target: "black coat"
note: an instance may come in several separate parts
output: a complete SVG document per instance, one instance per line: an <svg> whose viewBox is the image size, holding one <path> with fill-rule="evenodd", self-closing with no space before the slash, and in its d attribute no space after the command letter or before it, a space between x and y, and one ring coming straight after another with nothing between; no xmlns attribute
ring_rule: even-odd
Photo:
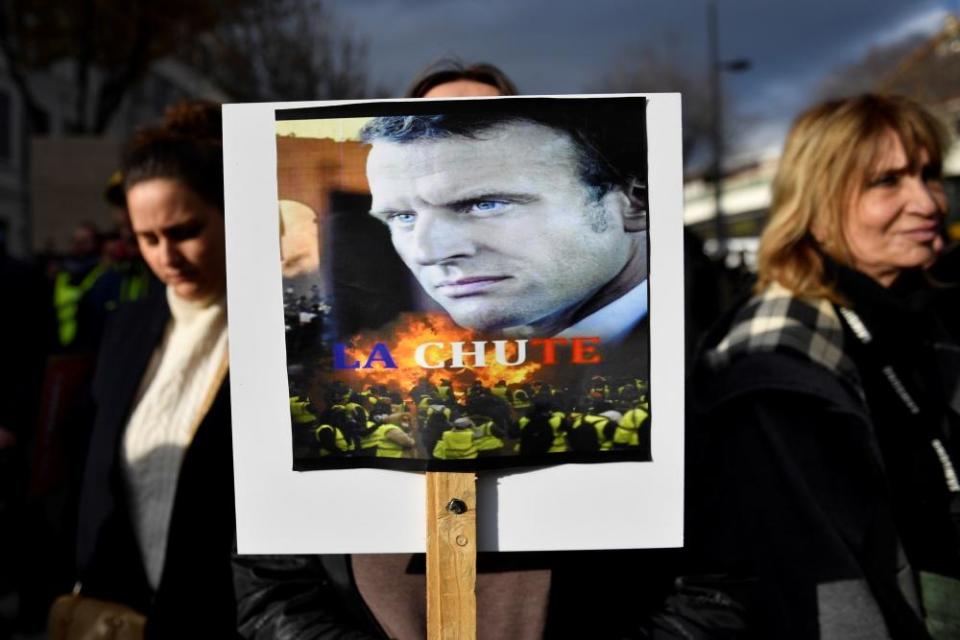
<svg viewBox="0 0 960 640"><path fill-rule="evenodd" d="M679 564L678 550L624 550L610 551L478 553L477 573L549 568L551 580L544 638L564 638L671 640L702 640L733 637L742 625L736 608L731 608L707 580L673 579ZM353 578L350 557L341 555L236 556L235 564L240 635L250 640L372 640L386 637L366 605ZM424 555L414 555L409 564L407 573L424 572Z"/></svg>
<svg viewBox="0 0 960 640"><path fill-rule="evenodd" d="M230 565L235 525L228 379L224 381L183 457L171 517L165 561L159 586L154 594L148 584L133 529L121 461L122 435L133 408L133 401L145 370L170 317L164 289L157 287L146 300L123 305L115 314L105 332L93 387L96 418L91 438L80 504L78 531L78 573L84 595L126 603L148 615L148 637L173 638L205 637L228 638L235 634L235 606Z"/></svg>
<svg viewBox="0 0 960 640"><path fill-rule="evenodd" d="M837 268L838 288L872 333L874 345L922 401L926 412L914 419L895 395L878 367L872 365L848 327L843 333L843 350L856 366L859 384L852 385L827 368L790 350L758 351L742 356L717 371L703 357L689 382L688 483L688 540L698 572L725 576L728 595L744 605L755 637L808 638L850 633L855 629L865 637L928 638L919 610L915 571L923 569L956 576L960 549L949 515L949 495L927 430L940 430L945 407L931 381L926 357L937 324L918 297L884 289L862 274ZM710 349L730 330L734 313L706 338ZM939 436L956 455L958 441L948 429Z"/></svg>

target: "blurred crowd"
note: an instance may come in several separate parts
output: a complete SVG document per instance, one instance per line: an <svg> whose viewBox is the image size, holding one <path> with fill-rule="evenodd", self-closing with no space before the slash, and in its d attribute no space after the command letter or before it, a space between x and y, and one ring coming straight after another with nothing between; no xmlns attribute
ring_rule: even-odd
<svg viewBox="0 0 960 640"><path fill-rule="evenodd" d="M0 636L11 632L15 612L20 628L33 629L45 624L51 597L72 589L77 499L91 426L91 407L87 397L97 352L108 317L123 304L141 299L161 286L142 259L128 218L120 173L105 178L103 207L111 210L114 227L100 230L91 222L81 221L73 231L71 248L64 254L39 254L31 264L7 256L0 233L0 295L10 303L1 321L7 342L0 368L4 391L0 409L0 535L0 602Z"/></svg>

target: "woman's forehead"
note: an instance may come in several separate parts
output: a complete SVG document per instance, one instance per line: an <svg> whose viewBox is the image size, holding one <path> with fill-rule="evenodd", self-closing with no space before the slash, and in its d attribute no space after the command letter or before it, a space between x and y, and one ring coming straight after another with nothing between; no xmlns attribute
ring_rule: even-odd
<svg viewBox="0 0 960 640"><path fill-rule="evenodd" d="M867 166L867 171L873 173L895 170L919 171L930 163L940 161L936 154L936 147L931 151L930 142L917 135L905 136L890 129L874 143L871 159Z"/></svg>
<svg viewBox="0 0 960 640"><path fill-rule="evenodd" d="M907 153L900 135L889 129L874 141L873 152L869 168L875 171L884 171L903 168L908 162Z"/></svg>

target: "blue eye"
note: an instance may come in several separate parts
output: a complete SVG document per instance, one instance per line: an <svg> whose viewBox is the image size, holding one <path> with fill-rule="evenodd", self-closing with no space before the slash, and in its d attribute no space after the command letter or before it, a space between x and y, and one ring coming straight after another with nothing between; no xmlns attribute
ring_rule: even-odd
<svg viewBox="0 0 960 640"><path fill-rule="evenodd" d="M416 214L411 212L395 212L386 217L389 224L410 225L414 223L416 219Z"/></svg>
<svg viewBox="0 0 960 640"><path fill-rule="evenodd" d="M469 211L473 212L486 213L499 211L505 207L507 203L501 200L478 200L471 204Z"/></svg>

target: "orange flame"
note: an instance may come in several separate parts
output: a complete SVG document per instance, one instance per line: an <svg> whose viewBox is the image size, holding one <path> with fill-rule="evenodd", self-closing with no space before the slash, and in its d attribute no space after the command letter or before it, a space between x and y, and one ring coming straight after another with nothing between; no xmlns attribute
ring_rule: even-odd
<svg viewBox="0 0 960 640"><path fill-rule="evenodd" d="M492 359L493 348L490 344L486 367L452 368L448 362L444 368L426 369L419 367L414 360L414 354L417 347L426 342L469 342L483 338L455 324L445 313L403 313L394 321L374 331L365 331L354 335L348 344L348 352L362 363L377 342L386 344L398 368L385 368L378 361L369 369L361 368L335 371L333 375L355 389L372 384L383 384L404 392L415 386L422 377L428 377L435 385L442 378L448 378L460 384L468 384L477 379L488 388L501 379L510 384L517 384L529 379L542 365L529 360L525 363L513 366L502 365ZM517 352L515 343L507 342L507 361L514 360ZM445 353L449 354L449 349L444 349Z"/></svg>

